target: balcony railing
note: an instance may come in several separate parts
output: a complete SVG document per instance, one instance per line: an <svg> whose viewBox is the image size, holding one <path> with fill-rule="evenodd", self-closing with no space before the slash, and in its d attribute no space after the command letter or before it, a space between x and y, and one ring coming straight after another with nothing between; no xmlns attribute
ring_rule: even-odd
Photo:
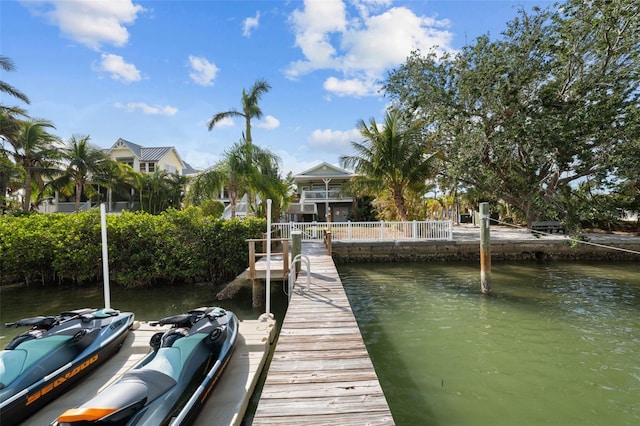
<svg viewBox="0 0 640 426"><path fill-rule="evenodd" d="M415 240L451 241L453 237L451 221L430 221L394 222L332 222L278 223L272 225L275 231L275 235L280 238L290 238L292 231L302 231L302 241L324 240L324 231L331 229L332 241L382 241Z"/></svg>
<svg viewBox="0 0 640 426"><path fill-rule="evenodd" d="M301 196L301 200L319 201L324 200L345 200L349 201L353 198L345 195L341 193L340 189L330 189L328 190L307 190L303 191Z"/></svg>

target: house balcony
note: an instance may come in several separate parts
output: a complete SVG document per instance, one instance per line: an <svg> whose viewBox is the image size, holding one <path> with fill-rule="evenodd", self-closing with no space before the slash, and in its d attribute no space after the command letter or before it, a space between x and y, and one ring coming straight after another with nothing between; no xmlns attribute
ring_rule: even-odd
<svg viewBox="0 0 640 426"><path fill-rule="evenodd" d="M331 188L327 190L320 189L318 190L306 190L302 192L300 199L300 203L309 203L332 202L338 201L343 202L349 202L353 201L353 197L347 195L342 193L339 189L333 189Z"/></svg>

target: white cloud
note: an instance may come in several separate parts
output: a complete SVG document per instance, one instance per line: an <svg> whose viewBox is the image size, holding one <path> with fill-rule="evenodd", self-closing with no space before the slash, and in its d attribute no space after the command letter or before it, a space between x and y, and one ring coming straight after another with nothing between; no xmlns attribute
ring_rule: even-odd
<svg viewBox="0 0 640 426"><path fill-rule="evenodd" d="M393 2L392 0L351 0L351 2L358 11L360 15L364 17L368 17L371 13L381 9L386 6L390 6Z"/></svg>
<svg viewBox="0 0 640 426"><path fill-rule="evenodd" d="M249 17L244 20L243 25L243 36L246 37L250 37L253 29L258 27L259 25L260 13L258 10L255 17Z"/></svg>
<svg viewBox="0 0 640 426"><path fill-rule="evenodd" d="M374 95L379 88L374 82L383 78L385 70L404 62L412 50L428 51L434 48L442 52L452 50L451 46L453 34L448 31L449 22L415 14L412 10L404 7L395 7L389 8L390 2L386 0L356 0L351 4L355 7L348 10L344 2L339 0L321 1L306 0L302 8L295 10L290 17L297 44L305 58L291 62L286 70L286 77L294 79L316 70L332 70L340 74L325 80L325 89L338 96L357 96Z"/></svg>
<svg viewBox="0 0 640 426"><path fill-rule="evenodd" d="M283 177L290 173L297 174L316 166L324 160L322 159L316 159L310 160L304 157L298 156L290 150L278 150L275 152L282 161L280 170Z"/></svg>
<svg viewBox="0 0 640 426"><path fill-rule="evenodd" d="M112 78L116 80L122 80L127 83L141 81L141 76L139 70L132 64L126 63L123 57L115 54L102 54L100 64L94 68L98 71L102 71L110 73Z"/></svg>
<svg viewBox="0 0 640 426"><path fill-rule="evenodd" d="M378 90L380 88L373 82L369 82L363 79L343 79L341 80L335 77L329 77L325 82L323 86L327 91L337 95L338 96L348 96L359 97L366 96Z"/></svg>
<svg viewBox="0 0 640 426"><path fill-rule="evenodd" d="M353 129L345 131L326 129L322 130L318 129L312 132L308 139L308 143L311 148L318 151L336 152L343 153L350 151L351 143L353 141L360 142L362 137L358 129Z"/></svg>
<svg viewBox="0 0 640 426"><path fill-rule="evenodd" d="M305 0L303 10L295 10L290 17L290 21L293 25L295 34L296 46L300 47L307 60L293 62L287 71L289 77L294 78L318 68L331 68L337 65L334 57L337 51L331 43L330 37L331 33L339 33L345 30L347 26L345 4L340 0L329 0L320 2L309 0Z"/></svg>
<svg viewBox="0 0 640 426"><path fill-rule="evenodd" d="M445 20L439 21L432 18L417 16L411 10L401 7L397 7L388 10L379 15L373 16L365 20L366 29L346 31L343 36L342 44L347 53L343 58L343 64L346 69L354 69L372 71L378 73L388 68L404 62L409 54L413 50L429 51L433 48L445 48L451 44L453 36L450 32L440 29L448 26L449 22Z"/></svg>
<svg viewBox="0 0 640 426"><path fill-rule="evenodd" d="M176 114L178 110L174 107L168 106L161 107L155 106L151 106L145 103L141 102L132 102L124 104L117 102L114 106L119 109L125 109L126 111L133 112L138 110L147 115L161 115L172 116Z"/></svg>
<svg viewBox="0 0 640 426"><path fill-rule="evenodd" d="M263 122L256 123L256 127L262 128L270 130L277 128L280 126L280 121L276 118L270 115L267 115L264 120Z"/></svg>
<svg viewBox="0 0 640 426"><path fill-rule="evenodd" d="M64 35L92 49L97 50L104 44L110 44L116 46L123 46L128 42L129 34L126 26L134 23L139 14L146 10L140 5L136 5L130 0L111 0L107 1L85 0L33 0L21 2L34 14L44 16L54 25L58 26Z"/></svg>
<svg viewBox="0 0 640 426"><path fill-rule="evenodd" d="M215 78L219 69L215 64L209 62L206 58L189 55L189 61L191 68L189 75L192 80L199 85L204 86L212 86Z"/></svg>

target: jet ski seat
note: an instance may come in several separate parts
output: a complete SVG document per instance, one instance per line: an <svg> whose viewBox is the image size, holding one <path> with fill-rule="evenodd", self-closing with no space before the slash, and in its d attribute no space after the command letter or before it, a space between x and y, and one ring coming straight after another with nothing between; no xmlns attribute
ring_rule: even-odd
<svg viewBox="0 0 640 426"><path fill-rule="evenodd" d="M203 339L207 337L207 334L197 333L190 336L180 338L174 341L172 347L161 347L158 351L157 355L146 365L141 370L147 369L155 370L166 374L177 381L184 364L189 357L191 353Z"/></svg>
<svg viewBox="0 0 640 426"><path fill-rule="evenodd" d="M26 370L36 363L42 358L56 349L62 346L72 338L72 336L64 335L56 335L45 338L25 341L18 348L9 350L2 350L0 353L0 382L6 387Z"/></svg>

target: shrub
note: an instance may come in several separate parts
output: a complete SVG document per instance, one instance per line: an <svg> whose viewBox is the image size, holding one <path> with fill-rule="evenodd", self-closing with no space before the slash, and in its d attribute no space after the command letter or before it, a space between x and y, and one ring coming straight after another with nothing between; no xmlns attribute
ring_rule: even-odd
<svg viewBox="0 0 640 426"><path fill-rule="evenodd" d="M267 227L264 219L245 219L223 220L204 215L200 208L192 207L182 211L169 210L158 216L145 213L128 213L107 216L108 249L111 281L117 285L136 286L170 283L188 283L204 281L219 283L240 273L248 264L248 246L245 240L249 238L259 238ZM78 284L99 281L102 277L100 213L95 210L88 212L21 216L0 216L0 283L21 282L29 283L39 280L44 284L67 282Z"/></svg>

